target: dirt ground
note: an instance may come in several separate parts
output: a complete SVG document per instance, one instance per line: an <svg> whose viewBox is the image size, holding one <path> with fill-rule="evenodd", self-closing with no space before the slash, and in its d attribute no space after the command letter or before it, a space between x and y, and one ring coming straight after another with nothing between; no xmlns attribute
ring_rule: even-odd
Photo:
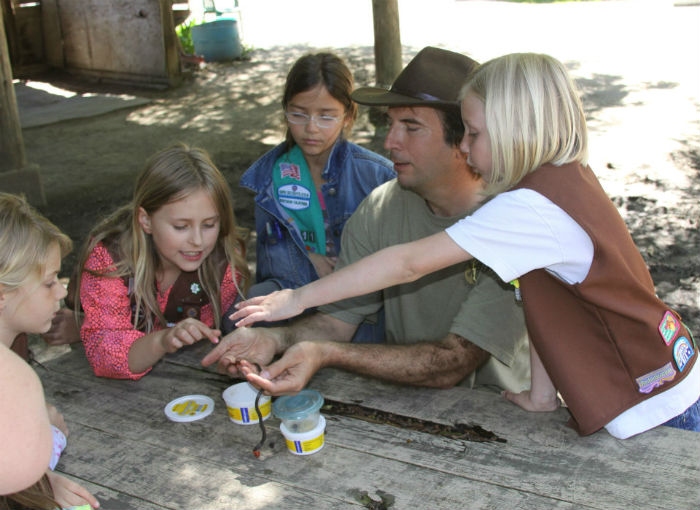
<svg viewBox="0 0 700 510"><path fill-rule="evenodd" d="M252 195L238 187L238 179L251 163L282 138L279 99L286 73L293 60L309 51L328 46L344 57L353 71L357 86L374 84L373 50L366 33L356 34L359 46L325 40L313 44L303 41L281 45L257 42L255 21L251 18L245 32L254 47L249 60L204 65L177 88L164 91L135 89L78 81L55 75L43 77L54 85L80 92L124 92L152 99L147 106L23 130L28 159L40 167L48 203L45 213L80 245L95 221L129 199L133 177L150 154L178 140L207 149L231 185L235 199L235 213L241 226L253 227ZM697 197L700 191L700 101L697 95L697 68L690 69L691 82L675 75L675 59L660 60L648 53L641 61L644 73L616 54L624 23L617 23L616 33L584 55L578 47L568 52L559 44L549 51L566 63L582 92L591 134L591 164L625 219L651 271L660 296L679 312L695 332L700 331L700 205ZM517 19L562 16L568 19L590 16L598 24L620 14L630 3L612 1L593 7L517 6ZM370 124L366 110L362 108L352 140L383 154L383 132ZM478 11L486 19L504 14L502 2L442 2L435 5L466 10L464 16ZM440 45L467 53L468 49L429 33L419 40L404 37L405 63L425 44ZM679 7L659 0L653 9L663 4L663 16L673 16L676 31L686 18L697 16L699 7ZM681 37L675 58L684 63L699 62L695 33L689 41ZM636 32L628 37L639 38L639 52L669 42L661 35L651 42L643 42L647 27L638 16ZM511 48L495 38L490 52L504 53ZM486 51L473 51L474 42L470 42L473 57L482 60L495 56ZM402 33L411 24L413 12L402 13ZM75 261L74 253L64 262L67 275ZM534 41L532 51L545 51L546 43ZM641 1L634 8L636 17L649 2ZM649 27L662 15L650 11ZM531 51L529 45L513 45L520 51ZM488 27L480 27L479 37L485 38ZM603 38L604 26L596 40Z"/></svg>

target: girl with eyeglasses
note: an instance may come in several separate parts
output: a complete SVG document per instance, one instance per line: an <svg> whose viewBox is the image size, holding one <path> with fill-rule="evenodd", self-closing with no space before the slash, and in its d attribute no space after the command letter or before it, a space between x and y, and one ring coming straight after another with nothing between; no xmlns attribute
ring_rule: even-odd
<svg viewBox="0 0 700 510"><path fill-rule="evenodd" d="M363 199L377 186L395 177L392 163L385 158L346 140L357 115L357 105L352 101L353 79L351 72L341 58L331 53L318 53L304 56L297 60L288 74L282 100L282 106L287 127L285 141L264 155L247 170L240 181L241 185L256 192L255 211L257 238L257 265L256 284L251 287L249 296L263 295L276 290L299 287L332 272L340 249L340 238L345 223ZM234 327L226 317L223 328L225 333ZM358 339L366 336L361 327ZM370 336L376 339L374 331Z"/></svg>

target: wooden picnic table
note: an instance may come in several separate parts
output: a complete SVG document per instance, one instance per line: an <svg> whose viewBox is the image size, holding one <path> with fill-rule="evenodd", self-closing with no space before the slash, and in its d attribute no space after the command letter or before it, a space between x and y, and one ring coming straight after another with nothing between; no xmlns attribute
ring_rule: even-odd
<svg viewBox="0 0 700 510"><path fill-rule="evenodd" d="M700 505L700 436L696 433L663 427L621 442L603 431L583 438L566 426L568 413L562 409L554 413L532 414L521 410L492 392L459 388L440 390L396 386L336 370L322 369L308 385L322 393L327 401L342 402L396 415L450 425L466 423L485 440L458 439L324 412L327 422L324 448L312 455L298 456L288 452L276 418L267 419L268 440L259 459L251 451L262 435L257 425L237 425L230 421L220 393L235 380L200 367L199 360L212 346L202 343L167 357L140 381L113 380L94 377L80 346L38 368L48 401L62 411L70 430L68 445L56 469L83 484L99 498L103 509L307 509L384 508L360 497L364 491L374 502L392 502L390 509L641 509L698 509ZM163 409L169 401L187 394L203 394L215 399L215 411L207 417L187 424L167 420Z"/></svg>

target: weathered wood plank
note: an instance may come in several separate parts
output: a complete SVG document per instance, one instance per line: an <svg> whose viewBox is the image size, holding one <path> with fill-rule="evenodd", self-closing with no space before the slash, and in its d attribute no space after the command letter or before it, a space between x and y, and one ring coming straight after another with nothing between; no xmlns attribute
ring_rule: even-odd
<svg viewBox="0 0 700 510"><path fill-rule="evenodd" d="M73 424L73 435L80 438L72 443L63 455L61 470L81 479L89 479L102 486L120 489L120 496L116 501L119 505L125 500L135 508L142 508L141 501L156 508L180 509L222 509L281 508L297 509L320 508L347 508L347 502L324 494L322 490L309 491L291 484L280 484L264 476L264 469L259 469L260 473L238 471L235 460L224 461L219 459L211 460L202 457L196 447L190 450L157 446L109 434L92 428ZM105 510L115 509L123 510L122 506L107 506L99 488L94 489L102 500L101 508ZM172 446L178 445L178 436L170 436Z"/></svg>
<svg viewBox="0 0 700 510"><path fill-rule="evenodd" d="M587 437L580 437L565 425L569 414L563 409L553 413L534 414L523 411L493 393L459 388L438 391L422 388L411 388L376 382L368 386L362 377L336 371L322 370L312 380L308 386L321 389L326 398L347 402L361 400L363 406L448 424L460 422L479 425L505 439L508 443L468 443L469 459L460 459L458 465L444 468L473 473L477 479L563 499L574 503L609 509L620 508L696 509L700 496L700 443L697 433L662 427L623 441L614 438L603 431ZM402 460L405 453L380 439L373 441L367 439L370 448L386 448ZM434 469L441 469L436 463L444 458L434 449L420 458ZM669 478L658 473L673 473L674 481L670 482ZM356 442L359 430L351 433L352 440ZM345 433L349 426L339 428Z"/></svg>
<svg viewBox="0 0 700 510"><path fill-rule="evenodd" d="M424 507L428 500L431 508L455 508L466 499L481 507L518 508L574 508L568 503L469 479L458 473L449 473L404 460L397 461L394 455L378 454L364 445L366 423L360 422L352 429L359 431L356 441L339 433L337 426L329 427L327 444L320 453L303 459L288 453L274 419L268 421L269 435L274 447L265 449L262 460L256 460L249 450L259 437L257 427L244 427L231 424L223 410L199 422L180 424L169 422L161 412L165 402L157 395L164 387L157 381L159 368L137 383L73 377L53 371L42 373L47 396L64 414L72 430L71 444L65 454L66 471L80 478L86 478L128 494L136 494L156 504L168 507L172 502L156 498L135 482L132 470L137 469L139 479L145 476L154 478L147 485L162 483L171 490L172 469L184 461L169 459L158 460L161 451L186 458L189 469L185 478L193 484L201 484L198 478L192 479L190 471L202 473L212 469L228 473L232 468L238 476L263 476L268 482L315 494L319 499L323 494L338 498L347 506L355 501L348 494L349 490L383 491L395 495L398 508ZM397 432L392 426L379 426L379 433L385 436L382 442L390 442ZM145 450L155 460L146 468L140 467L146 463L131 450ZM312 508L334 508L328 501L310 502L306 495L302 502ZM178 377L189 369L165 364L164 369ZM222 384L210 379L194 380L198 390L206 389L204 385ZM103 445L104 454L86 438L91 434L101 436L93 443ZM123 391L126 387L140 385L153 391ZM161 463L170 466L163 472L157 472ZM72 363L51 362L66 367ZM425 434L413 432L414 439ZM118 475L114 475L115 464L119 466ZM191 502L178 499L177 505ZM219 475L207 473L212 480ZM230 484L225 478L217 483ZM207 486L207 495L215 490ZM336 436L344 438L340 443L335 440ZM286 501L283 508L293 508ZM85 465L76 463L74 456ZM202 508L202 501L195 508Z"/></svg>
<svg viewBox="0 0 700 510"><path fill-rule="evenodd" d="M91 397L91 411L86 416L89 426L72 420L77 411L86 409L84 403L58 402L71 427L71 440L62 460L61 470L81 479L88 479L128 495L132 494L153 504L168 508L269 508L281 504L274 497L268 504L258 505L258 501L282 493L283 508L344 508L354 503L349 490L375 492L380 489L397 497L397 508L421 507L427 501L435 501L431 508L454 508L465 498L486 508L489 502L497 502L498 508L574 508L562 502L468 480L459 475L428 469L410 462L401 462L357 448L358 440L347 450L332 440L337 431L331 430L324 450L308 458L295 457L287 452L278 429L270 426L270 436L275 445L273 449L266 449L261 461L251 456L249 448L257 438L257 428L236 426L217 415L192 424L156 423L130 411L142 407L135 402L124 412L110 413L110 405L118 404L111 394L99 401ZM72 388L67 377L53 377L64 395L75 395L77 388ZM395 433L389 426L383 426L386 441ZM266 486L265 490L249 492L248 487ZM93 386L84 388L84 392L101 393ZM48 392L55 394L47 380ZM241 500L245 503L238 505L234 501Z"/></svg>
<svg viewBox="0 0 700 510"><path fill-rule="evenodd" d="M527 503L532 508L549 508L558 505L607 509L624 508L694 508L700 497L700 446L696 434L663 427L626 441L618 441L603 432L582 439L565 426L566 412L527 414L492 393L458 388L440 391L391 385L332 370L323 370L310 383L328 398L348 402L360 401L368 407L449 424L459 421L478 424L505 439L507 443L478 443L454 440L347 418L328 417L326 448L310 459L322 459L323 473L317 472L315 461L297 458L287 453L275 419L268 420L269 436L276 446L263 452L263 465L274 472L274 483L291 484L311 490L320 483L336 493L353 488L361 490L380 489L393 494L404 503L420 506L426 502L417 496L428 494L427 485L448 488L456 495L480 493L485 506L496 500L508 508ZM138 382L97 379L92 376L81 352L77 351L48 364L50 371L43 374L48 399L60 408L68 420L154 448L163 448L190 454L196 450L205 460L225 466L235 464L237 473L256 473L261 465L249 452L260 436L257 427L238 427L228 422L220 392L232 382L227 377L200 370L189 361L175 357L157 365L153 372ZM161 410L170 399L189 393L203 393L212 397L220 408L203 421L189 424L169 423ZM418 488L386 477L389 472L395 477L421 481ZM299 474L298 463L314 463L310 473ZM672 479L658 473L673 473Z"/></svg>

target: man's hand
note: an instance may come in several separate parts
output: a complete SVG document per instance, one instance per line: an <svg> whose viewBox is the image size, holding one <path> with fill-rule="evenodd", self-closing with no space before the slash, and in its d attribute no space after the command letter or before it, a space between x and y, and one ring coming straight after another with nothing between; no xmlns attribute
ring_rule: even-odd
<svg viewBox="0 0 700 510"><path fill-rule="evenodd" d="M323 344L314 342L300 342L290 347L279 360L265 368L259 376L249 364L241 364L241 370L251 384L264 389L266 394L275 395L295 394L304 388L310 379L322 366L322 354Z"/></svg>
<svg viewBox="0 0 700 510"><path fill-rule="evenodd" d="M277 344L270 328L239 328L224 337L218 345L203 358L201 362L203 366L209 366L217 361L217 370L222 373L227 373L234 378L243 375L239 369L242 359L263 366L270 362L276 353Z"/></svg>

